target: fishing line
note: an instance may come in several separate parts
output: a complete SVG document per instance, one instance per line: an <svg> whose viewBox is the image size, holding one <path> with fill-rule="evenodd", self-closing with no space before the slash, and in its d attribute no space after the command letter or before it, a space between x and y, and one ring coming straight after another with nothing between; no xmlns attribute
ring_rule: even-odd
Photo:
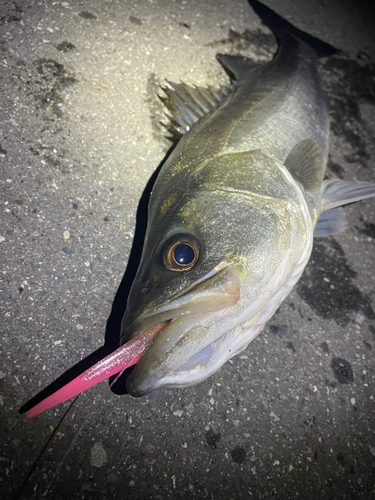
<svg viewBox="0 0 375 500"><path fill-rule="evenodd" d="M79 393L74 399L64 414L48 439L46 443L36 459L28 474L14 498L14 500L18 500L22 492L30 478L35 471L38 463L42 457L47 448L55 436L57 432L63 421L77 400L80 395ZM63 459L65 459L65 454ZM52 482L54 480L54 476L53 478Z"/></svg>
<svg viewBox="0 0 375 500"><path fill-rule="evenodd" d="M43 494L41 495L46 496L48 492L53 484L58 473L60 469L71 450L74 446L77 440L80 435L82 430L86 424L88 420L84 420L82 424L65 453L63 457L55 471L51 480L47 486Z"/></svg>

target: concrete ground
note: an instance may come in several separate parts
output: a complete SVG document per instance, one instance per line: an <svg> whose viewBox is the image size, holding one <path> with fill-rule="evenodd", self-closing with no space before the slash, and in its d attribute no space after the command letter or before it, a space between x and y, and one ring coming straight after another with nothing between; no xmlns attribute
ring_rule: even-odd
<svg viewBox="0 0 375 500"><path fill-rule="evenodd" d="M155 94L165 79L201 85L218 85L228 81L214 56L219 52L242 54L264 62L276 51L275 39L243 0L162 0L2 1L0 8L1 115L0 119L1 205L0 235L2 295L0 306L1 318L0 415L1 420L0 499L170 499L180 498L239 499L366 499L375 498L375 364L372 352L375 348L375 199L346 207L351 229L336 237L318 241L304 276L259 337L242 354L201 385L179 390L164 390L139 399L114 394L105 382L73 400L30 420L17 412L28 399L106 342L107 351L116 344L120 318L137 251L118 291L131 251L138 205L148 180L170 147L159 124L163 110ZM335 45L344 52L320 63L322 78L330 100L332 123L330 168L339 178L375 181L375 70L374 11L363 2L267 0L267 4L299 27ZM138 233L142 230L142 205Z"/></svg>

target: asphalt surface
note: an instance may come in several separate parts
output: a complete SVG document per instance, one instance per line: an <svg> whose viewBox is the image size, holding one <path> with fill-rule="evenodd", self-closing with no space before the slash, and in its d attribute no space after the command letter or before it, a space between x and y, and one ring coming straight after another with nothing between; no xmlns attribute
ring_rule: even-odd
<svg viewBox="0 0 375 500"><path fill-rule="evenodd" d="M138 208L137 246L144 226L143 189L171 146L158 122L163 121L163 109L155 94L166 79L200 85L222 85L228 80L214 56L218 53L242 54L261 62L270 59L276 48L275 40L244 1L55 1L4 1L0 5L1 55L0 182L1 321L0 412L1 425L0 499L170 499L174 498L363 499L375 498L375 363L373 359L375 346L375 199L346 207L350 228L339 236L317 241L304 276L259 337L242 354L201 385L179 390L163 390L140 399L114 394L105 382L75 399L30 420L17 412L24 403L72 366L104 345L111 350L118 340L118 326L139 249L131 250ZM270 1L266 3L300 28L336 46L342 53L319 63L331 107L332 127L329 167L338 178L375 181L375 71L374 12L363 2Z"/></svg>

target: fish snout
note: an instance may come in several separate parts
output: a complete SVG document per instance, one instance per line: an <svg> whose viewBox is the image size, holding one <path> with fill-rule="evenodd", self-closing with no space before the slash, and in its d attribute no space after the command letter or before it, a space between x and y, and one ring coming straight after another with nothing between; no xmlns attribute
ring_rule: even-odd
<svg viewBox="0 0 375 500"><path fill-rule="evenodd" d="M225 333L221 324L217 319L223 312L235 306L240 301L240 279L234 267L229 265L219 273L188 292L185 296L179 298L178 308L169 309L169 315L170 323L153 341L139 361L134 370L127 379L127 389L130 394L137 397L147 394L163 386L171 386L171 380L177 380L180 367L186 366L186 362L199 366L202 362L201 353ZM153 316L154 323L166 319L167 310ZM189 385L182 379L181 382L172 382L174 386ZM152 318L148 318L148 322L142 321L146 326Z"/></svg>

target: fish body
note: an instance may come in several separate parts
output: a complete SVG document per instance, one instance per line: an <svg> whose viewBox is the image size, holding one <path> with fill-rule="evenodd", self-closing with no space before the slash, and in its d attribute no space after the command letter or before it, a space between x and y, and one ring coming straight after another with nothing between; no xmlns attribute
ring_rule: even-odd
<svg viewBox="0 0 375 500"><path fill-rule="evenodd" d="M213 374L229 359L240 352L256 337L299 279L310 257L314 237L339 233L346 228L345 214L340 206L375 195L375 184L348 182L325 178L329 137L329 114L316 65L317 58L335 53L332 47L298 30L269 9L255 0L248 0L251 5L278 37L279 49L274 59L261 67L239 57L219 56L219 60L232 79L230 87L218 89L190 87L184 84L170 84L165 90L167 97L163 99L170 112L171 125L183 135L158 175L150 197L147 229L139 268L129 295L121 331L121 348L34 406L27 405L30 417L137 363L127 380L128 392L137 397L162 387L180 387L198 383Z"/></svg>
<svg viewBox="0 0 375 500"><path fill-rule="evenodd" d="M155 183L150 199L148 225L140 266L131 291L122 327L122 343L162 321L169 321L168 325L153 341L127 380L128 391L135 396L142 395L161 387L175 387L195 384L215 372L229 359L243 350L255 337L298 281L311 254L315 226L324 235L339 232L346 226L341 209L333 211L319 226L319 217L322 212L342 204L375 194L374 187L348 183L324 181L328 152L329 120L327 105L316 66L317 50L299 36L298 30L291 31L271 20L279 39L279 51L272 61L260 67L225 56L218 59L237 79L218 107L214 106L197 122L188 115L204 108L206 94L180 84L169 91L169 107L186 132L163 167ZM189 238L193 241L191 247L198 256L194 265L174 269L165 257L181 245L189 246ZM336 196L339 184L346 196ZM184 126L184 120L193 125Z"/></svg>

